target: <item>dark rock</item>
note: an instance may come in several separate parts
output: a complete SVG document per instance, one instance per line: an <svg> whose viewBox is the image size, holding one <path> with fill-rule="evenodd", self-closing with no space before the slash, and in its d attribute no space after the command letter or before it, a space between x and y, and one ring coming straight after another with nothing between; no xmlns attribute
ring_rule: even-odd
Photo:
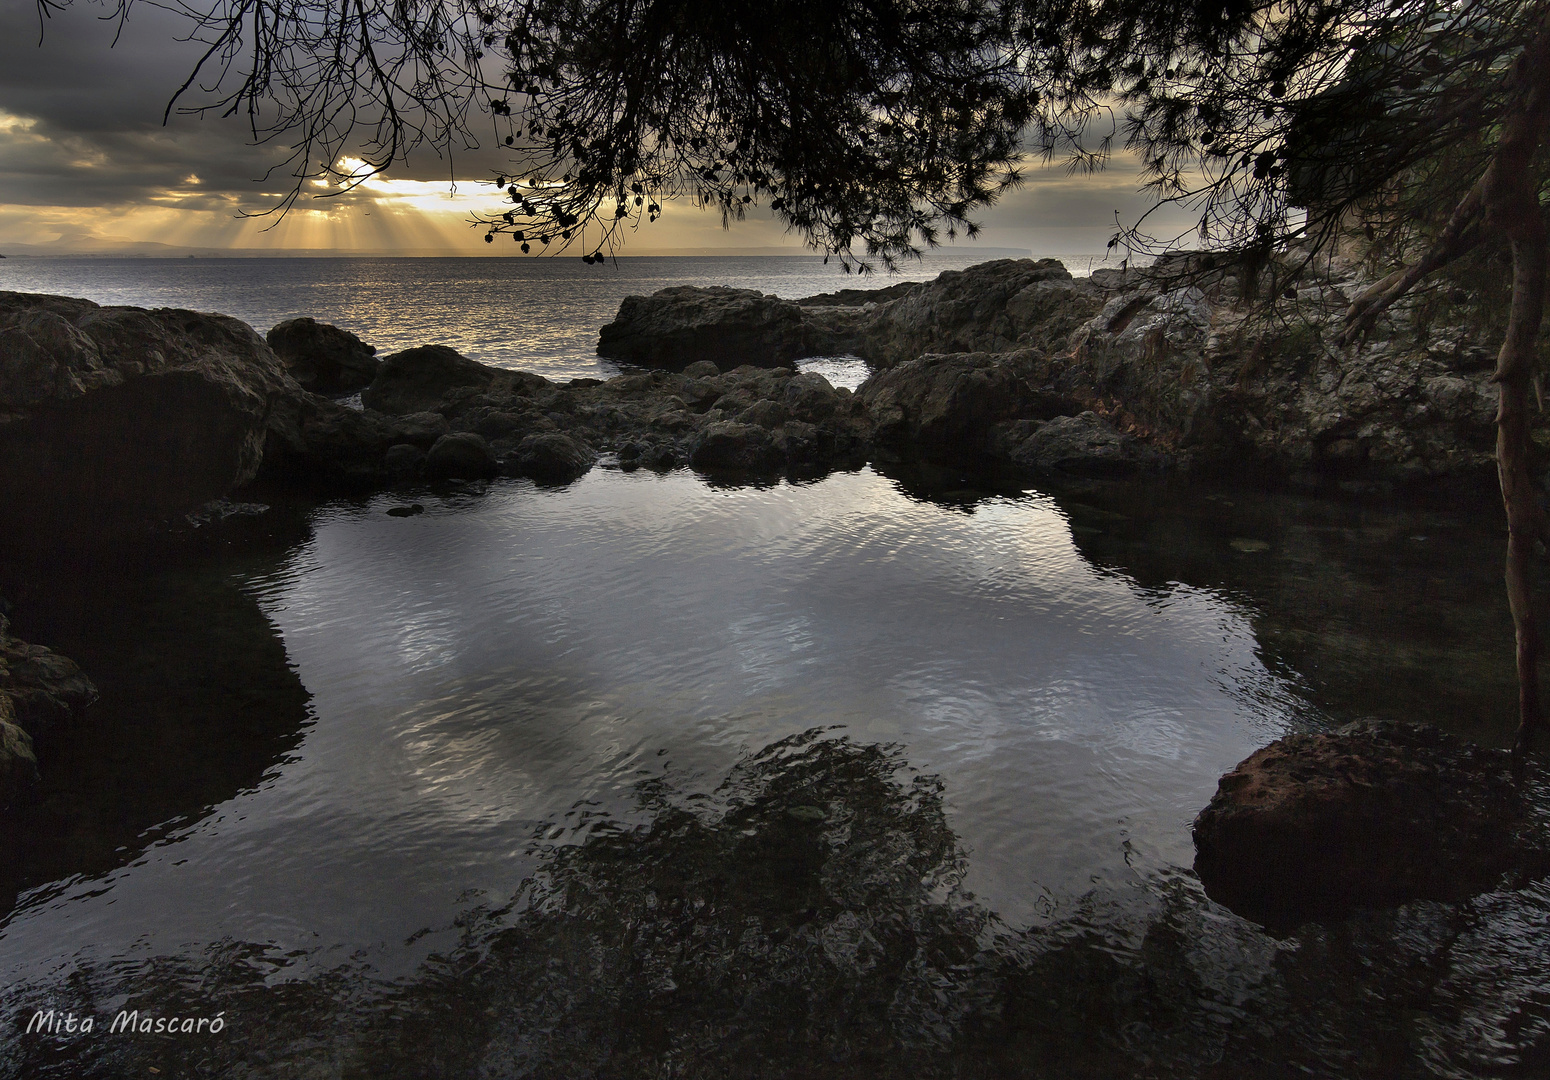
<svg viewBox="0 0 1550 1080"><path fill-rule="evenodd" d="M1038 418L1048 398L1036 389L1049 371L1043 355L1031 349L1009 354L976 353L923 356L874 375L856 392L860 407L873 426L877 442L887 445L916 448L951 457L970 457L991 452L992 427L1007 420Z"/></svg>
<svg viewBox="0 0 1550 1080"><path fill-rule="evenodd" d="M257 471L264 448L266 414L276 397L303 393L260 337L244 323L223 316L164 309L102 308L86 300L0 292L0 528L22 543L63 536L78 539L183 514L248 482Z"/></svg>
<svg viewBox="0 0 1550 1080"><path fill-rule="evenodd" d="M73 661L43 646L28 643L10 634L7 620L0 615L0 698L6 702L6 721L17 724L35 740L45 739L57 729L74 721L98 696L96 687Z"/></svg>
<svg viewBox="0 0 1550 1080"><path fill-rule="evenodd" d="M602 357L680 372L692 364L704 360L774 366L824 352L824 341L802 309L792 302L750 291L723 287L701 288L684 286L664 289L648 297L628 296L622 303L614 321L602 327L597 350Z"/></svg>
<svg viewBox="0 0 1550 1080"><path fill-rule="evenodd" d="M738 423L753 424L772 430L784 422L789 417L785 406L780 402L766 398L756 401L736 415L735 419Z"/></svg>
<svg viewBox="0 0 1550 1080"><path fill-rule="evenodd" d="M844 289L799 299L796 303L804 307L819 307L828 306L857 307L889 302L914 294L926 287L922 282L899 282L892 285L876 289Z"/></svg>
<svg viewBox="0 0 1550 1080"><path fill-rule="evenodd" d="M538 375L485 365L464 357L449 347L434 345L417 347L391 354L382 361L375 379L362 393L362 402L368 408L391 414L403 415L431 411L447 412L448 402L466 405L485 394L524 396L555 388L549 381Z"/></svg>
<svg viewBox="0 0 1550 1080"><path fill-rule="evenodd" d="M0 811L29 802L34 793L39 779L36 755L31 738L25 730L15 723L12 703L6 695L0 693Z"/></svg>
<svg viewBox="0 0 1550 1080"><path fill-rule="evenodd" d="M1166 458L1133 436L1121 432L1091 411L1074 416L1062 416L1046 421L1034 421L1027 437L1019 442L1009 455L1013 464L1025 470L1035 472L1059 472L1086 475L1119 475L1162 466Z"/></svg>
<svg viewBox="0 0 1550 1080"><path fill-rule="evenodd" d="M707 360L700 360L686 366L682 373L691 379L706 378L711 378L720 374L720 370L714 362Z"/></svg>
<svg viewBox="0 0 1550 1080"><path fill-rule="evenodd" d="M391 422L394 430L398 432L404 441L425 448L430 446L441 437L451 432L452 428L445 416L436 411L423 411L395 417Z"/></svg>
<svg viewBox="0 0 1550 1080"><path fill-rule="evenodd" d="M709 423L696 437L690 448L689 460L694 468L712 473L717 471L763 474L778 472L785 467L785 456L768 430L760 426L731 421Z"/></svg>
<svg viewBox="0 0 1550 1080"><path fill-rule="evenodd" d="M517 448L514 461L515 471L542 484L566 484L588 472L595 460L595 454L587 447L566 435L551 432L531 435L523 439Z"/></svg>
<svg viewBox="0 0 1550 1080"><path fill-rule="evenodd" d="M469 432L455 432L439 437L426 454L425 467L427 474L435 477L451 479L477 479L493 477L498 471L497 462L487 441L479 435Z"/></svg>
<svg viewBox="0 0 1550 1080"><path fill-rule="evenodd" d="M261 476L265 481L320 486L360 487L386 479L384 460L389 447L419 436L397 420L369 410L353 410L321 396L304 393L277 398L269 416Z"/></svg>
<svg viewBox="0 0 1550 1080"><path fill-rule="evenodd" d="M1353 724L1333 733L1290 735L1256 752L1221 779L1216 795L1194 822L1195 869L1209 896L1243 916L1275 928L1290 928L1309 918L1334 917L1354 907L1389 906L1417 899L1456 901L1498 887L1512 872L1543 873L1546 862L1542 841L1534 837L1505 752L1484 749L1427 726L1388 721Z"/></svg>
<svg viewBox="0 0 1550 1080"><path fill-rule="evenodd" d="M878 367L889 367L929 353L1005 352L1031 347L1052 351L1062 348L1070 334L1100 309L1106 294L1086 280L1076 281L1057 259L1029 260L995 260L960 271L944 271L934 280L879 308L868 320L853 351Z"/></svg>
<svg viewBox="0 0 1550 1080"><path fill-rule="evenodd" d="M413 504L397 506L389 508L386 512L387 516L402 517L416 516L424 513L425 509L422 504L417 503Z"/></svg>
<svg viewBox="0 0 1550 1080"><path fill-rule="evenodd" d="M398 443L389 447L384 456L384 466L389 474L397 476L412 475L421 471L424 467L427 454L420 447L411 443Z"/></svg>
<svg viewBox="0 0 1550 1080"><path fill-rule="evenodd" d="M292 375L305 389L322 394L342 394L361 389L373 381L381 362L375 357L375 348L366 344L352 333L307 317L285 320L271 328L266 336L267 342Z"/></svg>
<svg viewBox="0 0 1550 1080"><path fill-rule="evenodd" d="M790 414L808 423L819 423L831 417L839 409L842 399L833 386L821 375L810 372L796 374L787 384L782 398Z"/></svg>

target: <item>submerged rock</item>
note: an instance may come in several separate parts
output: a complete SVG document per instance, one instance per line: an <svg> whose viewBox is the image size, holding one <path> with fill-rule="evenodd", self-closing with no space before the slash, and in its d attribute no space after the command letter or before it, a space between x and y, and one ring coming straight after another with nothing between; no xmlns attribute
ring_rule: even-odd
<svg viewBox="0 0 1550 1080"><path fill-rule="evenodd" d="M1550 856L1515 786L1507 752L1484 749L1424 725L1387 721L1352 724L1333 733L1289 735L1258 751L1221 779L1216 795L1194 821L1195 867L1208 896L1241 915L1275 928L1290 928L1310 918L1337 916L1354 907L1390 906L1418 899L1456 901L1496 888L1513 875L1530 876L1550 870Z"/></svg>
<svg viewBox="0 0 1550 1080"><path fill-rule="evenodd" d="M266 341L299 384L310 391L323 394L341 394L361 389L373 381L381 362L375 356L376 350L352 333L308 317L298 317L278 323L267 332Z"/></svg>

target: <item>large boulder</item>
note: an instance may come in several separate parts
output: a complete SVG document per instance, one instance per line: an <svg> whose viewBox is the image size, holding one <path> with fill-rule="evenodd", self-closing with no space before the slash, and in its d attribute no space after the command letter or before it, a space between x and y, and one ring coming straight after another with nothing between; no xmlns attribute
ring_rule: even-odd
<svg viewBox="0 0 1550 1080"><path fill-rule="evenodd" d="M498 464L488 442L480 435L470 432L455 432L439 437L427 453L424 465L426 472L433 477L453 479L477 479L493 477L498 471Z"/></svg>
<svg viewBox="0 0 1550 1080"><path fill-rule="evenodd" d="M681 286L661 290L650 296L627 296L613 321L601 328L597 351L606 358L679 372L694 362L709 360L725 368L741 364L771 367L789 364L792 360L833 351L830 339L797 303L743 289Z"/></svg>
<svg viewBox="0 0 1550 1080"><path fill-rule="evenodd" d="M1015 466L1027 472L1109 476L1129 474L1148 468L1160 468L1170 463L1168 458L1132 435L1118 430L1113 424L1091 411L1085 411L1075 415L1059 416L1049 420L1025 422L1012 430L1012 447L1006 455Z"/></svg>
<svg viewBox="0 0 1550 1080"><path fill-rule="evenodd" d="M394 415L405 415L435 410L446 411L449 404L466 404L470 399L487 394L521 395L552 387L543 377L526 372L512 371L480 363L465 357L448 346L430 345L417 347L391 354L382 361L374 380L362 393L362 402L367 408Z"/></svg>
<svg viewBox="0 0 1550 1080"><path fill-rule="evenodd" d="M47 648L21 640L10 633L7 619L0 615L0 809L22 805L33 795L39 776L35 745L46 742L58 731L79 719L82 712L98 697L96 687L73 661Z"/></svg>
<svg viewBox="0 0 1550 1080"><path fill-rule="evenodd" d="M1010 353L965 353L921 356L874 375L857 390L856 400L873 427L875 441L883 445L917 449L945 456L974 456L990 452L993 427L1005 421L1049 418L1075 407L1041 389L1049 373L1045 356L1033 349Z"/></svg>
<svg viewBox="0 0 1550 1080"><path fill-rule="evenodd" d="M511 467L520 475L528 477L541 484L564 485L586 474L597 457L585 444L558 432L545 432L528 435L519 444L511 460Z"/></svg>
<svg viewBox="0 0 1550 1080"><path fill-rule="evenodd" d="M371 410L355 410L318 395L302 393L277 397L269 417L260 478L266 481L322 487L359 487L374 484L386 476L386 452L393 445L404 442L427 445L447 430L445 420L432 413L440 429L411 417L389 417Z"/></svg>
<svg viewBox="0 0 1550 1080"><path fill-rule="evenodd" d="M761 426L733 421L718 421L710 424L700 431L690 446L690 463L696 469L712 473L721 472L768 474L783 470L786 464L786 455L770 431Z"/></svg>
<svg viewBox="0 0 1550 1080"><path fill-rule="evenodd" d="M1290 735L1256 752L1221 779L1217 793L1194 822L1195 869L1209 896L1248 919L1287 929L1306 919L1336 916L1355 906L1388 906L1419 899L1457 901L1496 887L1515 872L1532 876L1548 868L1544 842L1521 800L1507 753L1474 746L1429 726L1388 721L1358 723L1331 733Z"/></svg>
<svg viewBox="0 0 1550 1080"><path fill-rule="evenodd" d="M235 318L178 310L101 307L84 299L0 292L0 527L22 543L97 534L124 526L178 515L230 491L254 477L263 454L266 420L274 399L302 392L257 332Z"/></svg>
<svg viewBox="0 0 1550 1080"><path fill-rule="evenodd" d="M960 271L944 271L933 282L907 291L870 314L853 350L877 367L890 367L928 353L1006 352L1032 347L1047 351L1060 349L1069 335L1103 305L1103 292L1086 279L1076 280L1056 259L1033 260L995 260Z"/></svg>
<svg viewBox="0 0 1550 1080"><path fill-rule="evenodd" d="M278 323L267 332L266 341L296 380L306 389L321 394L342 394L361 389L373 381L380 363L375 354L376 350L352 333L309 317L299 317Z"/></svg>

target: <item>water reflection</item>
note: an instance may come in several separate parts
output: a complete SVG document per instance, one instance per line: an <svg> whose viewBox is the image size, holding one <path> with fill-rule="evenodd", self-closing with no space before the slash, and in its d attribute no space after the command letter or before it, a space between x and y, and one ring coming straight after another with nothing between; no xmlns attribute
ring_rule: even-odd
<svg viewBox="0 0 1550 1080"><path fill-rule="evenodd" d="M462 1077L1210 1077L1535 1075L1550 1054L1550 969L1540 944L1550 925L1550 889L1489 895L1460 906L1418 904L1275 941L1206 900L1190 877L1173 871L1086 892L1059 921L1013 929L963 886L970 857L948 820L944 783L911 767L901 750L815 729L741 755L724 776L703 785L648 776L635 784L632 821L600 817L582 843L530 842L537 866L509 902L471 905L455 921L456 938L407 979L386 983L352 962L302 981L287 976L290 957L257 943L222 942L188 958L132 959L79 969L68 986L17 988L13 1008L54 1007L107 1018L124 1009L227 1017L230 1037L40 1038L0 1041L0 1075L52 1078L137 1076L152 1066L176 1076Z"/></svg>
<svg viewBox="0 0 1550 1080"><path fill-rule="evenodd" d="M1548 975L1532 962L1506 969L1491 950L1518 958L1549 916L1536 890L1455 909L1418 907L1276 942L1206 901L1190 875L1189 822L1229 766L1285 730L1346 719L1339 702L1383 701L1386 688L1329 644L1328 625L1354 626L1373 649L1494 618L1469 569L1496 541L1458 515L1426 510L1426 536L1454 535L1432 574L1458 573L1367 620L1383 591L1422 566L1405 548L1415 514L1185 488L1094 485L1045 493L901 466L757 488L709 486L692 475L596 471L562 491L516 482L402 492L315 508L284 550L239 545L134 583L181 613L151 617L80 591L78 635L38 634L100 672L138 672L147 702L164 700L166 686L243 687L280 704L272 743L246 742L198 714L228 701L181 693L182 712L136 715L161 754L102 760L94 791L76 791L83 832L124 850L34 867L31 891L0 931L0 971L10 1004L226 1006L234 1036L217 1045L58 1042L0 1033L0 1076L114 1076L143 1067L285 1077L322 1052L326 1075L728 1075L1226 1075L1352 1074L1476 1068L1448 1002L1490 1027L1494 1057L1520 1063L1540 1051ZM1439 635L1428 672L1433 720L1480 693L1466 678L1474 645L1450 652ZM385 512L409 498L428 509L408 519ZM198 730L197 759L168 748ZM1317 995L1376 1007L1327 1009Z"/></svg>
<svg viewBox="0 0 1550 1080"><path fill-rule="evenodd" d="M39 744L42 784L37 802L10 816L0 832L0 927L21 893L35 905L75 882L101 878L209 814L213 808L265 783L290 758L309 723L308 694L287 661L284 644L255 604L229 581L230 568L199 565L149 567L132 558L114 565L76 562L28 568L20 595L18 633L53 646L84 665L102 696L76 723Z"/></svg>

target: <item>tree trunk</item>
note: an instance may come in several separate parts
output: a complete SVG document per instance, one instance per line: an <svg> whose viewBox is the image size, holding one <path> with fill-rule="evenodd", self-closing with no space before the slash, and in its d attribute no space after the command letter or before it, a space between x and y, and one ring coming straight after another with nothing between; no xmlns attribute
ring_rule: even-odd
<svg viewBox="0 0 1550 1080"><path fill-rule="evenodd" d="M1530 406L1537 334L1541 322L1546 279L1546 236L1536 199L1516 215L1523 220L1511 230L1513 258L1513 298L1508 331L1498 359L1495 378L1499 383L1497 454L1499 480L1509 528L1505 578L1516 637L1516 663L1519 688L1519 724L1516 743L1518 754L1526 752L1533 734L1542 725L1538 664L1542 644L1534 608L1532 571L1535 541L1542 536L1542 513L1531 471Z"/></svg>
<svg viewBox="0 0 1550 1080"><path fill-rule="evenodd" d="M1550 31L1543 30L1516 63L1513 78L1519 93L1517 106L1505 115L1499 144L1481 184L1487 224L1503 231L1510 241L1513 258L1513 290L1508 326L1493 378L1499 385L1497 456L1499 480L1509 528L1505 581L1516 634L1516 659L1519 688L1519 725L1515 751L1525 753L1536 730L1542 725L1538 664L1541 642L1534 606L1532 572L1535 541L1544 537L1544 515L1531 471L1530 400L1537 360L1536 342L1542 321L1547 273L1547 238L1532 167L1550 112Z"/></svg>

